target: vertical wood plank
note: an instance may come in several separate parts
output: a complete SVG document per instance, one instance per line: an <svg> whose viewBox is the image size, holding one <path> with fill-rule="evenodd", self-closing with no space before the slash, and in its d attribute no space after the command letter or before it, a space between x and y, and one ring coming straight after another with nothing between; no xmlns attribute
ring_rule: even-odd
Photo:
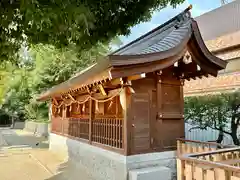
<svg viewBox="0 0 240 180"><path fill-rule="evenodd" d="M99 141L102 145L103 141L102 130L102 117L100 120L100 141Z"/></svg>
<svg viewBox="0 0 240 180"><path fill-rule="evenodd" d="M182 154L182 149L181 151L182 146L181 145L181 141L179 140L177 140L177 154L178 156Z"/></svg>
<svg viewBox="0 0 240 180"><path fill-rule="evenodd" d="M117 120L115 117L114 122L114 147L117 147L117 139L118 141L117 136Z"/></svg>
<svg viewBox="0 0 240 180"><path fill-rule="evenodd" d="M185 167L186 175L185 173L186 180L193 180L193 169L192 164L188 163L187 164L186 162Z"/></svg>
<svg viewBox="0 0 240 180"><path fill-rule="evenodd" d="M183 164L181 163L185 162L179 159L177 159L177 180L184 180L184 173Z"/></svg>
<svg viewBox="0 0 240 180"><path fill-rule="evenodd" d="M115 97L114 99L116 103L116 116L118 119L120 110L119 104L120 106L119 97L120 96Z"/></svg>
<svg viewBox="0 0 240 180"><path fill-rule="evenodd" d="M113 138L112 134L113 130L113 126L112 119L109 119L110 127L110 137L109 135L110 141L110 146L113 146Z"/></svg>
<svg viewBox="0 0 240 180"><path fill-rule="evenodd" d="M181 145L181 152L182 154L186 153L185 146L185 142L182 142Z"/></svg>
<svg viewBox="0 0 240 180"><path fill-rule="evenodd" d="M107 123L105 118L104 121L104 143L107 144Z"/></svg>
<svg viewBox="0 0 240 180"><path fill-rule="evenodd" d="M207 170L206 173L206 180L215 180L215 175L214 171L210 170Z"/></svg>
<svg viewBox="0 0 240 180"><path fill-rule="evenodd" d="M216 176L215 180L227 180L226 174L224 169L220 169L218 168L216 169L215 170L215 178Z"/></svg>
<svg viewBox="0 0 240 180"><path fill-rule="evenodd" d="M192 147L193 153L197 153L198 151L197 147L195 146Z"/></svg>
<svg viewBox="0 0 240 180"><path fill-rule="evenodd" d="M194 176L195 180L204 180L203 173L203 169L199 167L195 167L195 171Z"/></svg>

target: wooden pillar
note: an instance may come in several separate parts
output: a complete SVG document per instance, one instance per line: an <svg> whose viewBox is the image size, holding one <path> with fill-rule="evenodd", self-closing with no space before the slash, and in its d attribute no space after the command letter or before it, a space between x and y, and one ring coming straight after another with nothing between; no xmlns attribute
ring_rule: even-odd
<svg viewBox="0 0 240 180"><path fill-rule="evenodd" d="M160 128L159 132L160 132L159 136L160 144L160 149L163 149L163 140L164 136L162 134L163 123L162 104L163 99L162 94L163 94L162 91L162 81L161 76L162 72L161 71L157 78L157 120L159 125L158 127Z"/></svg>
<svg viewBox="0 0 240 180"><path fill-rule="evenodd" d="M123 115L124 119L123 126L123 143L124 155L126 155L126 156L131 154L131 125L132 127L131 120L131 109L132 111L131 104L131 95L132 94L128 93L128 88L127 86L123 88L123 90L120 95L120 102L123 109Z"/></svg>
<svg viewBox="0 0 240 180"><path fill-rule="evenodd" d="M64 123L66 116L66 106L63 105L62 108L62 119L61 123L62 127L62 132L60 133L64 134Z"/></svg>
<svg viewBox="0 0 240 180"><path fill-rule="evenodd" d="M89 143L92 144L92 130L93 122L95 114L95 103L91 98L89 101Z"/></svg>
<svg viewBox="0 0 240 180"><path fill-rule="evenodd" d="M183 115L182 116L181 122L182 120L182 127L181 125L182 130L182 134L181 138L185 138L185 130L184 115L184 91L183 93L184 80L180 80L180 84L181 82L180 87L180 102L181 112L179 112Z"/></svg>
<svg viewBox="0 0 240 180"><path fill-rule="evenodd" d="M52 124L53 116L53 102L51 102L54 100L51 100L50 102L49 100L48 114L49 121L51 122L51 133L52 131L52 130L53 126L52 128L53 122Z"/></svg>

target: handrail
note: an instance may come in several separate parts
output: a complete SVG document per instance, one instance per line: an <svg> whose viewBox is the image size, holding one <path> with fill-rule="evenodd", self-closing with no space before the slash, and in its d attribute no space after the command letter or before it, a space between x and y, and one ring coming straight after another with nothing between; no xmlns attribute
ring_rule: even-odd
<svg viewBox="0 0 240 180"><path fill-rule="evenodd" d="M221 176L223 180L240 180L240 165L239 161L233 161L239 159L240 155L240 147L229 148L225 148L226 146L213 142L206 142L187 140L178 138L178 155L177 160L178 180L192 180L200 178L202 180L206 180L211 179L216 180L216 176L217 177ZM194 143L195 143L201 146L196 148ZM222 147L219 149L215 147L210 147L213 146Z"/></svg>
<svg viewBox="0 0 240 180"><path fill-rule="evenodd" d="M178 159L186 161L189 161L193 163L199 164L208 165L214 168L223 168L230 171L235 171L239 172L240 170L240 168L238 167L232 166L227 164L223 164L218 162L210 161L197 158L196 157L200 156L204 156L214 154L225 153L237 151L240 151L240 148L231 148L227 149L222 149L210 152L197 153L191 154L185 154L179 157L178 158Z"/></svg>
<svg viewBox="0 0 240 180"><path fill-rule="evenodd" d="M177 140L184 142L196 143L200 144L211 145L218 146L222 148L226 147L225 146L219 143L211 142L198 141L194 140L189 140L181 138L177 138Z"/></svg>
<svg viewBox="0 0 240 180"><path fill-rule="evenodd" d="M191 157L187 156L189 155L185 155L177 158L184 161L189 161L195 164L200 164L210 166L213 168L225 168L223 169L235 172L239 172L240 170L240 168L238 167L233 166L226 164L224 164L216 162L206 160L198 159Z"/></svg>
<svg viewBox="0 0 240 180"><path fill-rule="evenodd" d="M201 156L212 155L222 153L226 153L236 151L240 151L240 148L238 147L236 148L221 149L219 149L214 151L204 152L189 154L183 155L184 158L184 156L191 157L196 157Z"/></svg>

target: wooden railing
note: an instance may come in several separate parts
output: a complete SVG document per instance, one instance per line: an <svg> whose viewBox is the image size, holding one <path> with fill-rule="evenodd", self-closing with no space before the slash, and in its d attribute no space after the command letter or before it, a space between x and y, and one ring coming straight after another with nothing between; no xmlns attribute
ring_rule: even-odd
<svg viewBox="0 0 240 180"><path fill-rule="evenodd" d="M58 117L60 118L53 118L52 121L52 132L58 134L60 134L74 139L87 141L89 144L93 144L98 146L105 147L107 146L107 149L112 148L116 149L119 152L117 149L121 150L120 153L123 149L123 119L119 118L111 117L113 118L97 118L92 120L92 124L90 124L90 122L88 118L64 118ZM90 129L90 125L92 126Z"/></svg>
<svg viewBox="0 0 240 180"><path fill-rule="evenodd" d="M224 146L218 143L213 142L209 142L197 141L189 140L178 138L177 141L177 154L180 155L190 153L196 153L203 152L212 151L216 150L220 148L224 148Z"/></svg>
<svg viewBox="0 0 240 180"><path fill-rule="evenodd" d="M240 180L240 148L232 148L228 149L221 149L209 152L198 153L192 154L183 154L179 156L178 155L177 162L178 180Z"/></svg>
<svg viewBox="0 0 240 180"><path fill-rule="evenodd" d="M88 119L84 119L70 118L69 121L69 125L68 129L69 129L68 133L70 136L77 137L84 139L89 139L89 121Z"/></svg>
<svg viewBox="0 0 240 180"><path fill-rule="evenodd" d="M121 119L112 118L108 119L104 118L93 119L92 140L94 142L95 142L111 146L112 147L118 148L122 148L123 146L123 120Z"/></svg>

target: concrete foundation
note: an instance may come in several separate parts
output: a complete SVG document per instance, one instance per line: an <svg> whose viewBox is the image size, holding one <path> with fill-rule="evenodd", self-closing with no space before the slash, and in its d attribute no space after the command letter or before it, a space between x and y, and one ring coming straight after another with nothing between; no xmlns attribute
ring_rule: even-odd
<svg viewBox="0 0 240 180"><path fill-rule="evenodd" d="M151 180L155 180L156 178L159 180L169 180L176 179L176 171L175 152L172 151L159 153L152 153L137 155L130 156L126 156L116 153L109 151L84 143L67 138L56 134L50 133L50 150L66 157L67 161L65 165L65 169L62 173L64 176L64 171L68 172L69 179L73 180L80 178L86 180Z"/></svg>

